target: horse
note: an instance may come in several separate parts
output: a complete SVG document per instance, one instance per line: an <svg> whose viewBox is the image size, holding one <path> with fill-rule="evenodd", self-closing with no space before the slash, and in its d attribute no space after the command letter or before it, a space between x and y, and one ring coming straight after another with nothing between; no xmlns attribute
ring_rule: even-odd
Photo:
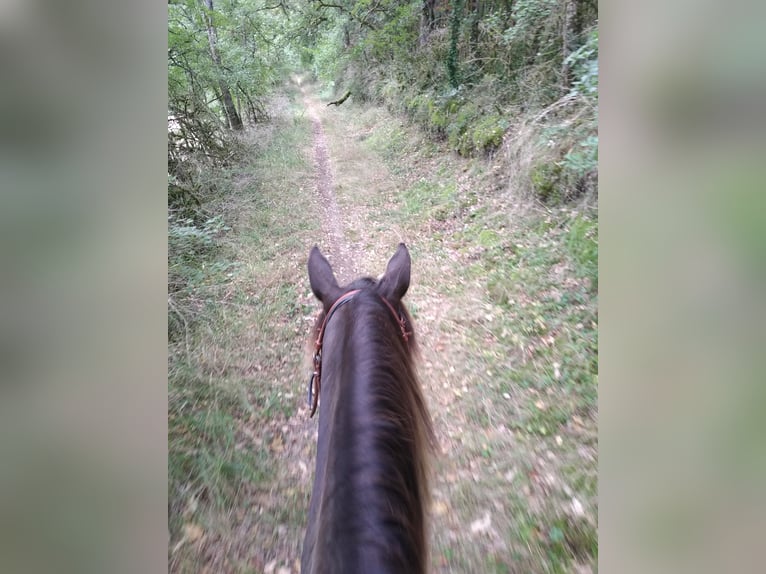
<svg viewBox="0 0 766 574"><path fill-rule="evenodd" d="M417 351L411 317L401 301L409 288L411 261L407 247L401 242L379 281L366 276L339 287L330 264L315 245L309 254L308 269L311 289L323 306L314 329L314 370L308 388L312 416L319 403L316 468L303 547L301 573L306 574L423 573L428 567L427 515L429 502L428 459L435 444L430 416L413 366Z"/></svg>

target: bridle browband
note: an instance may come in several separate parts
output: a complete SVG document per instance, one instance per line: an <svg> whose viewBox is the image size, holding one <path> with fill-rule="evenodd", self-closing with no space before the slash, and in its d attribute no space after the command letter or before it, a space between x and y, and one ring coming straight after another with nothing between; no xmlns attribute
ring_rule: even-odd
<svg viewBox="0 0 766 574"><path fill-rule="evenodd" d="M339 297L327 312L318 333L313 358L313 362L314 370L311 376L309 383L308 401L311 408L310 417L314 417L318 404L321 382L321 371L322 349L324 333L327 325L334 312L344 304L350 301L354 296L363 290L357 289L348 292ZM380 299L384 302L396 320L400 328L403 339L408 344L411 333L406 330L406 320L403 313L398 313L387 299L379 294Z"/></svg>

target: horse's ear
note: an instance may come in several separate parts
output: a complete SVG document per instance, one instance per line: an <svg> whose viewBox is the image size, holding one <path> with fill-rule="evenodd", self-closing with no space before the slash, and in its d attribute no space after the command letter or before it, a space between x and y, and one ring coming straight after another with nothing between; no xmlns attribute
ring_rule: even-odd
<svg viewBox="0 0 766 574"><path fill-rule="evenodd" d="M385 274L380 281L380 290L382 295L388 299L395 300L401 300L407 292L410 282L411 260L408 250L404 243L400 243L396 252L388 263Z"/></svg>
<svg viewBox="0 0 766 574"><path fill-rule="evenodd" d="M311 288L316 297L327 306L331 305L340 295L340 288L334 276L334 274L329 262L321 253L315 244L310 253L308 263L308 270Z"/></svg>

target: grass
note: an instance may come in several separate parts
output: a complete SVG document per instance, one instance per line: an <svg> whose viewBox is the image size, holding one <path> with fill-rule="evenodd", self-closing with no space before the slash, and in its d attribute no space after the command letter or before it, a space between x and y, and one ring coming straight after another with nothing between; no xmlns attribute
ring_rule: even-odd
<svg viewBox="0 0 766 574"><path fill-rule="evenodd" d="M186 260L178 272L186 276L185 300L178 314L185 316L186 333L172 340L169 347L169 491L170 567L173 572L198 571L204 566L217 571L263 571L264 561L286 542L274 534L283 529L294 532L289 538L296 541L305 519L305 490L290 488L275 491L275 483L285 482L285 470L274 463L291 448L284 430L299 410L303 399L303 343L308 318L315 312L304 286L302 262L319 223L311 215L312 160L305 147L310 138L310 123L301 116L295 93L282 97L273 123L242 143L248 151L241 161L216 174L222 193L205 207L222 215L228 230L215 236L215 247L204 256ZM253 562L251 545L258 544L261 556Z"/></svg>
<svg viewBox="0 0 766 574"><path fill-rule="evenodd" d="M405 218L422 252L421 261L435 262L434 270L421 270L421 281L431 282L432 297L461 307L431 331L451 343L450 356L434 359L449 361L454 371L447 376L454 398L436 424L448 436L450 459L437 462L437 475L464 474L453 483L437 483L448 490L451 507L459 517L456 524L437 522L435 571L570 572L576 563L595 570L597 555L597 465L596 461L598 233L590 212L571 206L540 208L519 213L513 192L497 186L491 175L497 168L486 160L461 160L419 150L418 137L383 119L365 144L386 160L401 186L398 216ZM477 515L477 509L486 509L492 514L492 532L484 544L465 532ZM572 498L583 506L582 516L571 512ZM594 457L584 461L578 452L585 447ZM444 274L443 259L449 259L450 273ZM504 479L515 468L513 482ZM438 374L435 386L443 388Z"/></svg>

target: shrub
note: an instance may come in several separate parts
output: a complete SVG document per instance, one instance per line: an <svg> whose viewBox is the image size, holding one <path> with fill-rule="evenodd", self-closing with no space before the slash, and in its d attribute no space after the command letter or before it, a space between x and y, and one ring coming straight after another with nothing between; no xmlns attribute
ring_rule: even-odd
<svg viewBox="0 0 766 574"><path fill-rule="evenodd" d="M474 102L468 102L459 108L447 127L446 131L450 146L462 155L467 155L471 152L472 141L466 137L466 133L471 125L480 115L478 108Z"/></svg>
<svg viewBox="0 0 766 574"><path fill-rule="evenodd" d="M530 173L530 178L535 195L544 203L551 204L555 204L560 203L563 199L563 195L561 191L562 180L561 175L562 168L559 164L546 162L539 164L533 168Z"/></svg>
<svg viewBox="0 0 766 574"><path fill-rule="evenodd" d="M509 125L508 121L498 115L491 115L485 117L477 122L472 129L472 143L475 150L480 153L490 151L499 147L502 142L503 136Z"/></svg>

